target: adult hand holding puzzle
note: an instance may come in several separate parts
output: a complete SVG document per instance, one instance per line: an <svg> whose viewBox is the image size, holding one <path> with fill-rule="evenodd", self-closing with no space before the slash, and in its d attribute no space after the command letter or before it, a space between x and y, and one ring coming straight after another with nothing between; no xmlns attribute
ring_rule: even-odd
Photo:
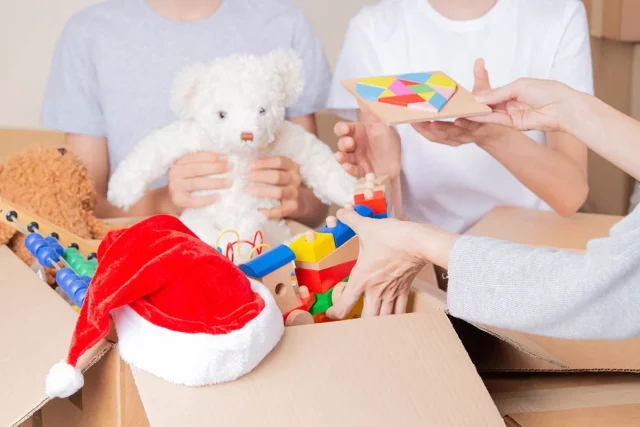
<svg viewBox="0 0 640 427"><path fill-rule="evenodd" d="M532 247L491 238L459 235L443 231L435 227L390 219L376 220L360 217L347 208L338 212L339 218L353 229L360 238L360 255L341 298L326 314L332 318L343 318L364 292L365 298L364 316L403 312L406 294L419 267L427 260L448 269L448 310L452 316L474 323L566 339L628 339L640 334L640 328L636 318L640 289L637 285L640 277L640 207L615 226L608 237L592 240L583 254L540 247ZM638 159L640 124L597 99L553 81L523 79L509 85L478 95L479 99L493 107L493 114L472 118L475 122L497 124L524 131L532 129L565 132L583 140L586 145L636 178L640 178L640 163Z"/></svg>

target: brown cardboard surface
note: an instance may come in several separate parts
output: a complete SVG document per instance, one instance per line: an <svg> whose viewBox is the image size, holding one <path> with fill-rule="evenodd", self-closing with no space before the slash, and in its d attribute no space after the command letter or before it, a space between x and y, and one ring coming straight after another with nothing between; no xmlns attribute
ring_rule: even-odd
<svg viewBox="0 0 640 427"><path fill-rule="evenodd" d="M585 374L522 376L512 378L498 377L485 378L485 383L508 426L531 427L554 426L583 426L587 427L630 426L640 426L640 376L639 375Z"/></svg>
<svg viewBox="0 0 640 427"><path fill-rule="evenodd" d="M65 145L65 138L63 133L43 130L23 129L16 129L0 128L0 163L4 162L6 158L20 151L29 145L40 144L59 147Z"/></svg>
<svg viewBox="0 0 640 427"><path fill-rule="evenodd" d="M365 426L399 425L406 426L500 426L504 425L444 313L423 306L423 313L302 326L287 329L282 340L274 350L254 371L234 382L210 387L192 388L173 385L139 370L132 370L150 422L153 426L204 425L214 420L217 425L303 426L308 427L334 425Z"/></svg>
<svg viewBox="0 0 640 427"><path fill-rule="evenodd" d="M595 91L597 97L614 108L636 119L640 119L640 46L634 44L624 43L592 37L591 45ZM623 215L627 213L633 183L633 179L627 174L602 157L590 150L588 161L588 178L590 190L584 207L587 212L618 215Z"/></svg>
<svg viewBox="0 0 640 427"><path fill-rule="evenodd" d="M382 122L388 125L393 125L436 120L440 120L481 115L487 114L491 112L491 108L483 104L478 103L473 95L459 84L456 92L444 107L439 113L433 113L387 104L365 100L357 96L356 87L359 79L343 80L342 85L361 102L367 106Z"/></svg>
<svg viewBox="0 0 640 427"><path fill-rule="evenodd" d="M569 371L590 370L640 371L640 359L634 355L640 354L640 338L624 341L584 341L555 339L478 325L483 329L501 340L481 340L473 330L466 328L465 332L482 343L482 347L468 345L467 348L478 369L483 372L500 370L543 371L565 370ZM619 221L620 217L601 215L577 214L570 218L562 218L555 213L514 208L496 208L470 230L467 234L492 237L529 245L579 251L583 251L590 239L608 235L610 228Z"/></svg>
<svg viewBox="0 0 640 427"><path fill-rule="evenodd" d="M553 212L505 207L498 207L493 210L465 234L477 236L486 236L534 246L547 246L559 249L578 250L584 250L588 241L595 238L608 236L610 229L621 220L622 216L615 216L579 213L569 218L564 218Z"/></svg>
<svg viewBox="0 0 640 427"><path fill-rule="evenodd" d="M0 288L4 292L0 301L0 341L3 345L0 363L0 425L16 425L25 420L48 401L45 394L45 379L50 367L66 357L77 314L59 296L44 283L6 247L0 247L0 263L2 267L0 278ZM79 362L79 367L84 370L96 363L110 348L111 344L103 341L86 354Z"/></svg>
<svg viewBox="0 0 640 427"><path fill-rule="evenodd" d="M636 0L584 0L589 20L591 36L602 37L614 40L628 42L636 42L640 41L640 29L637 24L640 14L640 3Z"/></svg>

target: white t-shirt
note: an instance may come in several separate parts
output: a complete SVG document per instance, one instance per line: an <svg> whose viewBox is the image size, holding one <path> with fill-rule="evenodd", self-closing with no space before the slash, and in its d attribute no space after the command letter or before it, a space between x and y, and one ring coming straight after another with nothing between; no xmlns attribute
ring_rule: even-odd
<svg viewBox="0 0 640 427"><path fill-rule="evenodd" d="M474 85L473 66L477 58L484 57L493 87L504 85L522 77L559 80L581 91L593 93L593 80L588 25L584 6L580 0L499 0L489 12L475 20L453 21L438 13L427 0L384 0L376 5L364 7L350 23L341 55L337 64L328 103L329 110L353 110L358 107L355 99L339 84L343 79L421 71L442 70L470 91ZM402 139L402 179L404 215L412 221L431 223L453 232L464 232L493 208L501 205L550 210L549 206L523 185L503 166L486 152L474 144L452 147L428 141L407 125L397 126ZM547 144L542 132L527 132L529 136L541 144Z"/></svg>

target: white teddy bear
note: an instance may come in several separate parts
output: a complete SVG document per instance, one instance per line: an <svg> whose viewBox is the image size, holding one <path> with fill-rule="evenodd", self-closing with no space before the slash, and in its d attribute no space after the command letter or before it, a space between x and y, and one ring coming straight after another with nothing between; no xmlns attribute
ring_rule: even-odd
<svg viewBox="0 0 640 427"><path fill-rule="evenodd" d="M198 195L220 192L220 200L214 204L201 208L184 210L180 219L202 240L213 246L222 230L231 229L238 231L241 239L251 241L258 230L263 233L265 241L272 245L283 243L293 236L284 221L269 220L258 209L270 209L279 205L279 201L255 197L244 190L248 182L241 176L252 162L261 157L276 156L287 156L298 164L303 182L324 203L332 202L342 206L352 201L356 180L344 171L327 145L301 127L285 120L285 109L296 101L303 86L302 64L295 52L290 50L278 50L262 56L240 54L189 67L179 74L174 84L171 105L179 120L153 133L139 142L115 171L109 182L108 201L126 210L138 201L153 182L163 175L175 161L186 154L202 151L209 151L226 154L234 168L230 173L218 177L227 177L233 180L231 189L192 193ZM237 240L235 236L227 235L220 240L219 246L224 249L227 243Z"/></svg>

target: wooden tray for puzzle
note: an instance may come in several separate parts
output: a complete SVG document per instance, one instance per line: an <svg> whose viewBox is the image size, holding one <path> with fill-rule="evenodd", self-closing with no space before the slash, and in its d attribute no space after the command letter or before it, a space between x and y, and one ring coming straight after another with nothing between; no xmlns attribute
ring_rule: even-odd
<svg viewBox="0 0 640 427"><path fill-rule="evenodd" d="M492 110L487 106L476 101L474 95L457 83L457 88L454 94L440 111L436 113L368 100L359 96L356 89L360 79L350 79L342 81L343 86L385 124L390 125L394 125L437 120L442 120L489 114ZM379 77L396 77L392 75ZM445 73L437 72L448 77Z"/></svg>

